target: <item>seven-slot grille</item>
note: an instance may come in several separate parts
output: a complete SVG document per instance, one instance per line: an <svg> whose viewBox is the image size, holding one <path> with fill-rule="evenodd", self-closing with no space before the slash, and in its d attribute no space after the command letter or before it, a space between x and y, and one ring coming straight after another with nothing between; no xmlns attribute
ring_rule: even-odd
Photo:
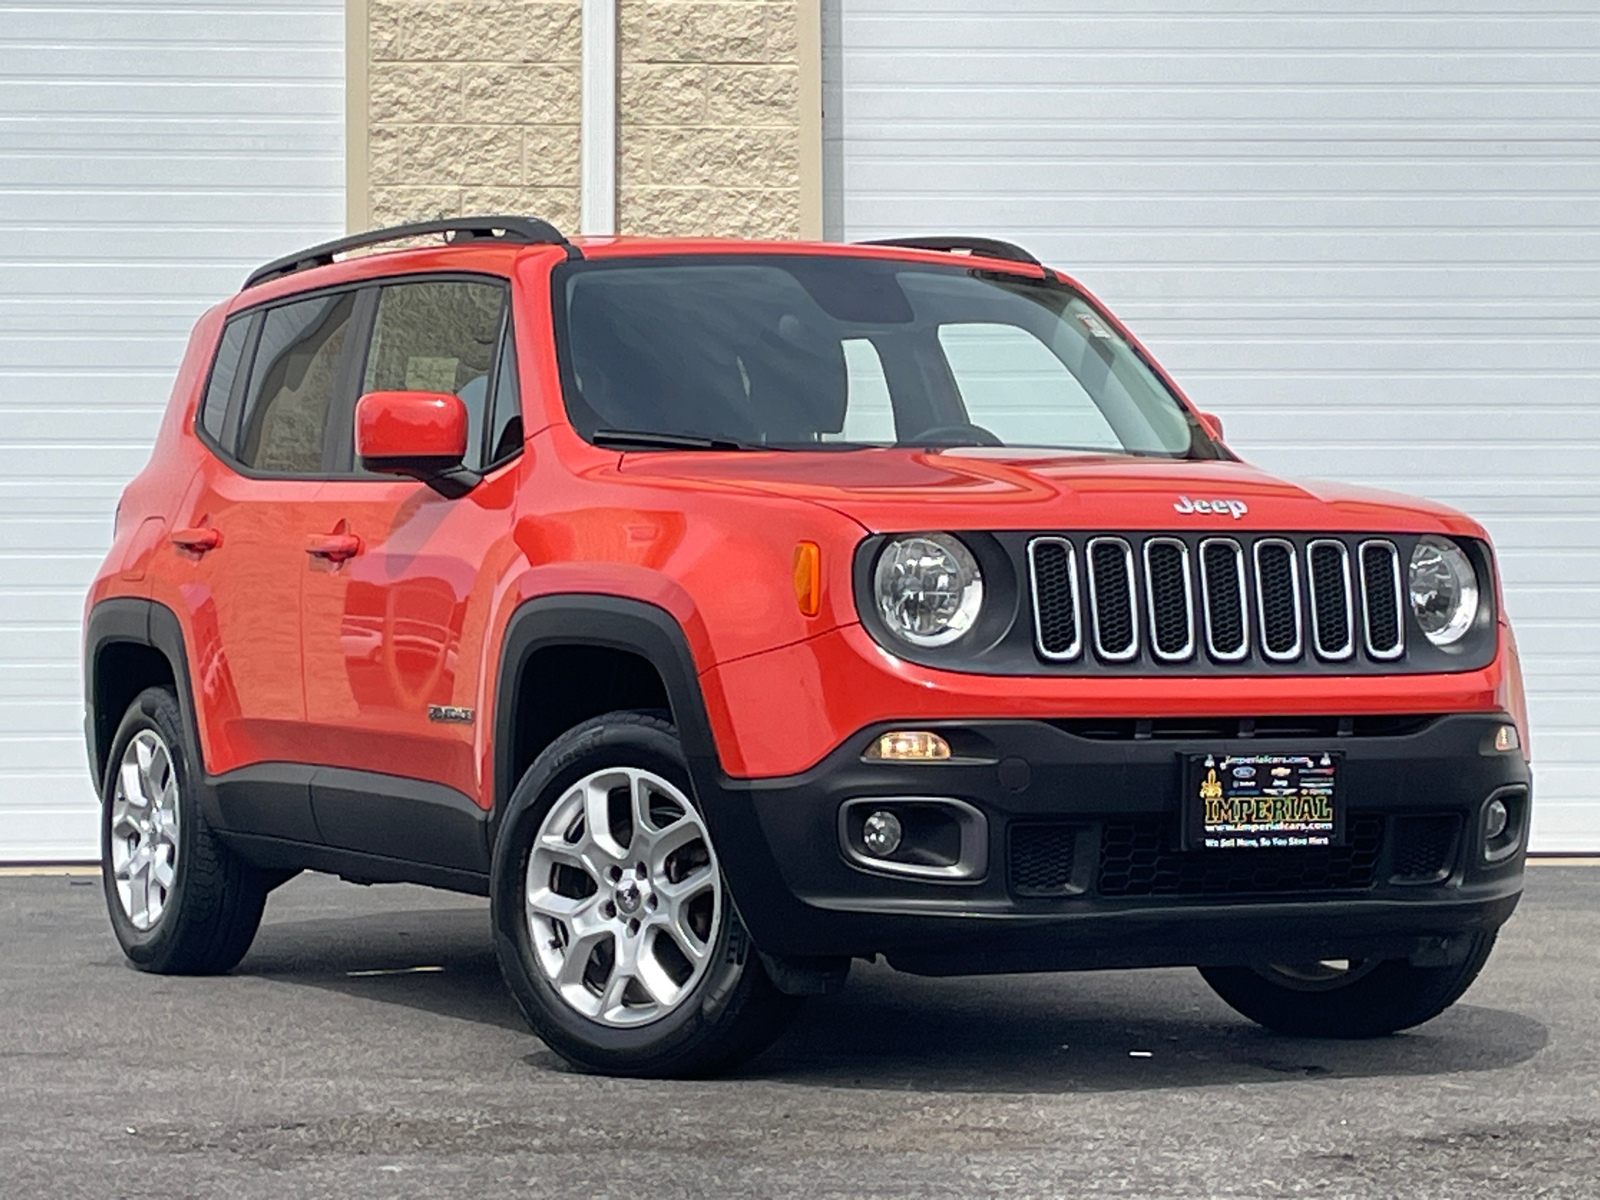
<svg viewBox="0 0 1600 1200"><path fill-rule="evenodd" d="M1204 656L1217 663L1240 663L1255 655L1269 663L1290 663L1310 657L1329 663L1348 661L1361 649L1373 661L1391 661L1404 655L1402 575L1398 549L1381 537L1364 539L1211 536L1194 542L1171 535L1090 537L1040 536L1028 542L1028 556L1037 652L1047 661L1068 662L1087 654L1111 664L1138 659L1142 640L1156 663L1179 664Z"/></svg>

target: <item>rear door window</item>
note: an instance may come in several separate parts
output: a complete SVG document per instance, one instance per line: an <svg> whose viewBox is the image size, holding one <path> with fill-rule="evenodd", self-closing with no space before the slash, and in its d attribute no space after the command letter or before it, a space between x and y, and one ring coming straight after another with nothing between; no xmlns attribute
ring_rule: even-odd
<svg viewBox="0 0 1600 1200"><path fill-rule="evenodd" d="M462 399L468 414L468 449L462 465L479 470L487 460L489 391L498 350L507 289L502 283L486 281L441 280L392 283L381 290L361 391L424 391L453 393Z"/></svg>
<svg viewBox="0 0 1600 1200"><path fill-rule="evenodd" d="M265 312L242 417L238 459L245 467L264 472L316 475L330 471L325 448L329 418L337 403L340 373L357 298L354 290L284 304Z"/></svg>

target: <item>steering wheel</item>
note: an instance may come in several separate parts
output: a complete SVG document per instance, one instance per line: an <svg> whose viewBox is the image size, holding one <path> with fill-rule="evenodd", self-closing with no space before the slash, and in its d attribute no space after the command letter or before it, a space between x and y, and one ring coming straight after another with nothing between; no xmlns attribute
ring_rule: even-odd
<svg viewBox="0 0 1600 1200"><path fill-rule="evenodd" d="M921 431L911 438L901 439L904 444L945 445L951 446L972 445L999 447L1005 444L996 434L979 425L971 423L953 423L931 427Z"/></svg>

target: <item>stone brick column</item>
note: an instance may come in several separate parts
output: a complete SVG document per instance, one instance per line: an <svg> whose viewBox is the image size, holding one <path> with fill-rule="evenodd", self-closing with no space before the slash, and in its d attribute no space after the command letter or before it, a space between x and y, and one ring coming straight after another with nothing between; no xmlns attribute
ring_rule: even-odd
<svg viewBox="0 0 1600 1200"><path fill-rule="evenodd" d="M373 226L446 215L495 212L539 216L568 231L578 228L580 0L368 0L368 217Z"/></svg>
<svg viewBox="0 0 1600 1200"><path fill-rule="evenodd" d="M581 0L349 0L353 25L366 34L364 51L353 36L351 137L352 225L382 225L437 216L490 211L542 216L568 233L578 230ZM803 140L800 21L814 12L818 0L619 0L618 230L624 234L795 237L801 233Z"/></svg>
<svg viewBox="0 0 1600 1200"><path fill-rule="evenodd" d="M796 0L622 0L620 11L619 224L624 233L794 238L800 234L800 121Z"/></svg>

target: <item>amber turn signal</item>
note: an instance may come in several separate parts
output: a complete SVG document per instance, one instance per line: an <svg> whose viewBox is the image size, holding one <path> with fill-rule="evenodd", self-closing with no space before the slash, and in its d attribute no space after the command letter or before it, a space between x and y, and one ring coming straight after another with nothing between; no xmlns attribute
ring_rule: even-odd
<svg viewBox="0 0 1600 1200"><path fill-rule="evenodd" d="M930 731L892 731L877 738L866 750L864 758L871 761L938 761L951 759L951 750L947 741L937 733Z"/></svg>
<svg viewBox="0 0 1600 1200"><path fill-rule="evenodd" d="M793 587L799 610L804 616L813 617L819 614L821 585L820 572L820 551L817 543L803 540L796 546L793 563Z"/></svg>

